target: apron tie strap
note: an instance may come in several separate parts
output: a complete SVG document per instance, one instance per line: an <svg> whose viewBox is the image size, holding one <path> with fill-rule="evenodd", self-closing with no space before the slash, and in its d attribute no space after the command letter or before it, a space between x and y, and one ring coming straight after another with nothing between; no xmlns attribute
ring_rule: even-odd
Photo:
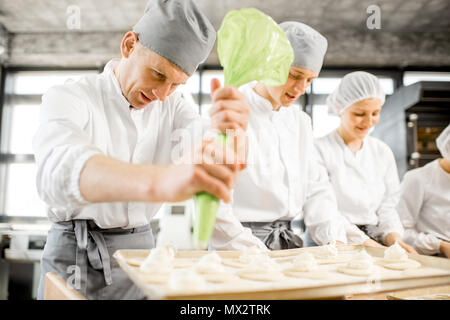
<svg viewBox="0 0 450 320"><path fill-rule="evenodd" d="M243 223L243 225L251 228L253 233L261 239L267 247L271 250L279 250L295 248L299 248L303 246L303 242L301 238L292 231L290 227L290 221L274 221L276 222L261 223L257 222Z"/></svg>
<svg viewBox="0 0 450 320"><path fill-rule="evenodd" d="M76 264L80 271L80 281L81 291L86 294L88 262L95 270L103 270L106 285L112 285L112 278L110 258L107 248L106 242L101 231L88 230L88 225L86 220L74 220L74 230L77 243Z"/></svg>
<svg viewBox="0 0 450 320"><path fill-rule="evenodd" d="M89 260L94 269L99 270L103 269L103 271L106 285L111 285L112 283L111 266L110 261L110 257L108 252L106 243L102 233L98 231L91 231L89 232L97 248L92 248L92 250L88 250L88 254Z"/></svg>
<svg viewBox="0 0 450 320"><path fill-rule="evenodd" d="M79 270L80 274L80 286L79 290L86 296L87 278L87 268L88 258L86 253L88 244L88 235L87 224L85 220L73 220L74 226L75 237L77 242L76 261L76 265Z"/></svg>

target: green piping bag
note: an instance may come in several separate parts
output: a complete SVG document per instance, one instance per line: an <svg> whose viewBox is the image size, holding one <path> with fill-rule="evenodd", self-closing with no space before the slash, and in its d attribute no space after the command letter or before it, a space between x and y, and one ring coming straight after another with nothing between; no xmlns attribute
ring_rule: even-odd
<svg viewBox="0 0 450 320"><path fill-rule="evenodd" d="M289 69L295 56L289 41L284 32L272 18L257 9L251 8L244 9L231 11L226 15L218 32L218 53L220 62L224 70L225 86L231 86L238 87L244 84L255 80L267 86L282 86L287 80ZM196 249L206 250L213 232L219 203L217 198L205 192L200 192L194 196L195 207L194 228L194 245ZM218 134L220 143L226 143L226 134Z"/></svg>

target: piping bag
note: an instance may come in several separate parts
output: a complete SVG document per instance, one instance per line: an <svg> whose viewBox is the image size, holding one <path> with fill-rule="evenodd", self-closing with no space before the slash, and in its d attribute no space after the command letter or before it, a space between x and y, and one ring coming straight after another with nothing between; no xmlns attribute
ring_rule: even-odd
<svg viewBox="0 0 450 320"><path fill-rule="evenodd" d="M293 50L285 33L271 17L254 8L246 8L244 9L231 11L226 15L218 32L218 54L221 65L224 69L225 86L232 86L237 87L255 80L267 86L281 86L286 82L294 56ZM206 250L213 232L219 203L219 199L206 192L200 192L194 196L195 211L193 236L193 240L195 249ZM227 141L227 136L221 132L218 136L218 141L224 145Z"/></svg>

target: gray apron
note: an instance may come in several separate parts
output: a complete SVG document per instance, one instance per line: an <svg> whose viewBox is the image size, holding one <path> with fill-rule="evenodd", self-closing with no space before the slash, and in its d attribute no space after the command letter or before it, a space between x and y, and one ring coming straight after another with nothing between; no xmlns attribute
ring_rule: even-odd
<svg viewBox="0 0 450 320"><path fill-rule="evenodd" d="M131 229L116 228L112 229L101 229L90 220L72 220L72 221L53 223L48 235L41 262L41 277L38 292L38 299L43 299L44 289L44 277L47 272L54 272L59 275L88 299L97 299L101 300L108 299L145 299L145 295L132 282L119 266L112 256L117 249L150 249L154 247L154 240L150 225Z"/></svg>
<svg viewBox="0 0 450 320"><path fill-rule="evenodd" d="M295 248L299 248L303 246L303 242L299 235L296 234L292 229L291 225L291 221L276 221L272 222L242 222L242 225L245 227L251 228L253 235L257 237L266 245L268 249L273 250L279 250Z"/></svg>

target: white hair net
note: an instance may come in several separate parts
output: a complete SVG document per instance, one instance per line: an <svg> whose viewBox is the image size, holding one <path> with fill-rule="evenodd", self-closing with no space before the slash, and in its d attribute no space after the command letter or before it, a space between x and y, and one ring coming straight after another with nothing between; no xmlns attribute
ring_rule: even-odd
<svg viewBox="0 0 450 320"><path fill-rule="evenodd" d="M450 159L450 125L448 125L441 133L436 140L436 144L441 154L444 158Z"/></svg>
<svg viewBox="0 0 450 320"><path fill-rule="evenodd" d="M361 71L357 71L348 74L343 77L339 85L328 97L326 101L330 111L340 115L349 107L355 103L366 99L373 98L380 99L382 104L384 104L385 96L379 79L375 76L369 73Z"/></svg>
<svg viewBox="0 0 450 320"><path fill-rule="evenodd" d="M317 31L309 26L299 22L288 21L280 24L280 26L284 31L290 42L294 52L294 60L292 64L294 66L310 70L316 72L320 72L326 52L328 44L326 38Z"/></svg>

